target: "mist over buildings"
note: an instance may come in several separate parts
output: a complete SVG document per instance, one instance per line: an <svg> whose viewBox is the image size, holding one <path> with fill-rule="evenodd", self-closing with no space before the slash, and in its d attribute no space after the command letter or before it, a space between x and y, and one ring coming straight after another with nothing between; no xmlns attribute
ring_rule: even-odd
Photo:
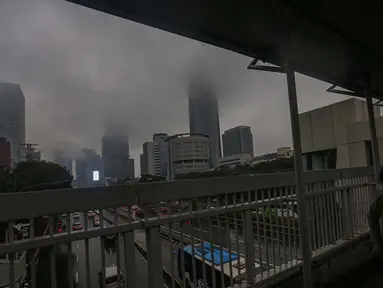
<svg viewBox="0 0 383 288"><path fill-rule="evenodd" d="M38 144L46 157L51 157L55 150L63 150L70 155L76 156L84 148L90 148L100 152L101 139L104 134L118 132L128 136L137 172L142 143L151 139L155 132L178 133L188 131L188 96L190 79L198 79L212 91L218 99L221 131L239 125L251 125L254 137L255 153L265 153L277 147L291 144L285 79L283 75L251 71L246 68L251 59L237 54L88 9L64 1L46 0L1 0L0 5L0 81L20 84L26 99L26 121L27 141ZM301 110L306 110L343 99L325 93L328 84L298 75L297 84Z"/></svg>

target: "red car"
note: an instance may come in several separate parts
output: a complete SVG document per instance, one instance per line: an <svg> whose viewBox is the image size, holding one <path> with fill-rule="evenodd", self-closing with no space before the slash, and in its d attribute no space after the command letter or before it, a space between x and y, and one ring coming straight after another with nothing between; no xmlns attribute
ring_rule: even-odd
<svg viewBox="0 0 383 288"><path fill-rule="evenodd" d="M73 225L73 229L74 231L77 230L82 230L83 228L82 224L79 222L75 222Z"/></svg>

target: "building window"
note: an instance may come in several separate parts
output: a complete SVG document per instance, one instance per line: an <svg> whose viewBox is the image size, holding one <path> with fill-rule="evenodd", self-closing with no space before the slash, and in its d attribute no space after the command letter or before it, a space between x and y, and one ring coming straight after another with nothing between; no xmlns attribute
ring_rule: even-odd
<svg viewBox="0 0 383 288"><path fill-rule="evenodd" d="M332 169L336 169L336 162L337 150L335 149L330 149L328 150L318 151L307 153L304 155L303 160L304 168L307 170L315 170Z"/></svg>

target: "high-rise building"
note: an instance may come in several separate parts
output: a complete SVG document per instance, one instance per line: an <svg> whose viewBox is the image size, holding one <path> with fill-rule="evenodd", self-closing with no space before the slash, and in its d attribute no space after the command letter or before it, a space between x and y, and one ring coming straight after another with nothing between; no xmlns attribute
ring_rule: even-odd
<svg viewBox="0 0 383 288"><path fill-rule="evenodd" d="M242 154L249 154L252 156L254 155L253 138L250 127L248 126L238 126L227 130L226 130L222 136L223 148L223 153L225 157Z"/></svg>
<svg viewBox="0 0 383 288"><path fill-rule="evenodd" d="M218 108L218 102L216 97L207 83L198 81L190 82L189 89L189 116L190 134L200 133L209 136L210 154L210 167L214 168L218 165L218 160L221 156L221 147L220 130Z"/></svg>
<svg viewBox="0 0 383 288"><path fill-rule="evenodd" d="M8 168L8 170L11 166L11 145L9 141L4 137L0 137L0 169Z"/></svg>
<svg viewBox="0 0 383 288"><path fill-rule="evenodd" d="M83 149L83 156L75 160L76 168L76 184L77 188L84 188L89 187L100 186L105 183L103 162L101 156L97 154L94 150L90 149Z"/></svg>
<svg viewBox="0 0 383 288"><path fill-rule="evenodd" d="M153 135L153 169L154 175L160 176L167 177L168 163L168 146L166 141L164 141L168 138L168 134L164 133L158 133Z"/></svg>
<svg viewBox="0 0 383 288"><path fill-rule="evenodd" d="M209 170L209 162L210 158L209 151L210 150L209 143L209 139L207 136L201 135L180 134L168 139L168 144L170 148L170 170L168 175L169 179L174 179L174 177L194 172L201 172Z"/></svg>
<svg viewBox="0 0 383 288"><path fill-rule="evenodd" d="M143 145L143 152L140 156L141 175L154 175L154 143L152 142L145 142Z"/></svg>
<svg viewBox="0 0 383 288"><path fill-rule="evenodd" d="M64 151L55 151L53 159L53 162L62 166L63 167L65 167L73 176L73 162L72 158L67 155L66 154Z"/></svg>
<svg viewBox="0 0 383 288"><path fill-rule="evenodd" d="M11 144L11 159L12 165L20 161L20 156L19 152L20 145L25 143L25 98L23 93L19 85L10 83L0 83L0 137L5 137Z"/></svg>
<svg viewBox="0 0 383 288"><path fill-rule="evenodd" d="M105 173L105 177L115 180L122 180L127 178L132 179L135 177L134 168L134 160L130 158L129 153L129 141L127 136L119 134L107 134L102 137L102 157L104 164Z"/></svg>

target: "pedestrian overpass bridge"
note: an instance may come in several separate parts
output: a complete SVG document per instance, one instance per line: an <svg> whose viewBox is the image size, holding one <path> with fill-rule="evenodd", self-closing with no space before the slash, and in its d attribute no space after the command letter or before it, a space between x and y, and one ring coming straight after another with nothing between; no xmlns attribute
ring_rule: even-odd
<svg viewBox="0 0 383 288"><path fill-rule="evenodd" d="M213 287L227 279L230 287L290 286L320 287L347 271L357 271L364 276L372 275L367 281L380 280L373 268L380 267L375 263L366 263L370 248L366 215L374 197L374 182L378 176L380 159L373 110L372 97L383 101L383 74L381 67L383 56L383 42L380 36L383 26L382 7L379 1L315 1L291 0L253 1L246 3L229 1L183 0L69 0L75 3L230 50L255 58L248 68L286 74L290 108L295 166L295 173L275 174L137 184L122 186L19 193L0 195L0 223L8 223L6 243L0 243L0 281L8 280L9 287L17 287L19 279L25 278L25 263L18 260L19 251L33 251L42 247L55 247L63 243L71 251L73 241L84 241L86 264L86 287L90 287L90 254L101 253L101 286L105 287L105 273L104 236L118 234L117 249L122 249L116 256L117 271L122 271L125 287L139 287L135 262L136 252L135 231L143 230L146 238L148 287L176 287L174 270L179 269L182 286L187 287L186 278ZM366 98L368 107L374 167L311 172L303 172L301 141L294 71L331 83L328 91ZM198 276L195 256L190 263L185 263L184 254L179 262L170 261L169 273L172 277L164 277L161 231L165 225L170 236L177 225L180 237L195 238L191 245L208 242L216 249L241 255L241 263L229 263L229 269L224 270L222 264L215 265L215 277L209 277L205 270L209 266L204 259ZM93 228L85 226L83 231L55 232L55 215L99 209L101 218L103 209L137 205L145 209L145 218L112 225ZM35 237L32 231L28 239L17 240L12 224L21 219L30 219L33 232L33 219L49 216L49 235ZM170 207L182 203L189 209L161 216L160 207L164 203ZM50 260L51 287L57 287L55 263L55 255L52 251ZM36 287L34 256L27 267L31 287ZM89 251L89 239L100 238L101 251ZM149 207L157 206L155 215L149 214ZM67 287L73 287L73 280L68 276ZM68 255L68 270L74 264ZM259 62L268 62L274 66L263 66ZM207 229L202 229L203 221L207 221ZM200 232L201 236L194 235L195 228ZM221 259L223 252L217 252Z"/></svg>
<svg viewBox="0 0 383 288"><path fill-rule="evenodd" d="M0 244L0 255L7 255L8 269L0 271L2 280L10 279L11 287L18 287L16 283L26 276L25 266L14 257L18 252L27 251L33 252L42 247L51 247L53 252L58 245L68 246L67 251L73 251L72 243L84 243L86 263L85 275L91 272L93 263L88 259L94 254L101 254L102 274L105 280L105 243L107 235L119 235L115 264L122 273L125 287L141 287L137 269L143 269L135 265L137 242L145 241L145 256L149 287L189 287L187 279L205 282L208 287L303 287L303 255L302 242L308 239L311 275L314 287L324 287L335 281L361 283L359 287L363 287L363 281L372 281L383 277L373 271L380 266L367 263L371 248L366 215L374 195L373 168L359 168L306 172L303 175L308 228L306 238L301 233L297 200L295 173L285 173L134 184L108 187L12 193L0 195L0 222L6 222L10 228L20 219L29 219L32 226L35 219L49 215L48 235L35 237L31 231L29 238L17 239L14 229L8 229L7 241ZM224 286L214 283L208 260L188 262L186 258L179 262L170 260L165 264L165 258L173 259L173 252L188 245L197 247L202 243L211 243L218 252L215 257L222 258L223 252L240 255L240 265L233 259L224 270L221 263L214 266L216 279L227 279ZM84 211L85 220L88 210L99 210L101 220L108 212L109 225L101 221L101 227L84 226L84 230L78 231L67 230L58 232L55 228L55 216L66 213L69 228L73 222L70 213ZM126 221L113 221L113 217L121 217L118 207L131 207L135 204L144 209L143 219L129 219L129 212L124 208ZM28 267L30 287L36 287L34 258L30 258ZM51 253L50 269L52 277L52 287L61 287L55 280L55 254ZM169 241L167 249L163 247L164 232L170 240L177 237L178 241ZM95 251L88 241L98 241L102 244ZM70 275L64 287L73 287ZM68 266L74 265L72 256L68 254ZM88 275L83 279L91 279L96 275ZM203 270L197 267L203 262ZM86 287L92 286L86 280ZM162 213L167 206L167 214ZM372 277L364 278L373 273Z"/></svg>

